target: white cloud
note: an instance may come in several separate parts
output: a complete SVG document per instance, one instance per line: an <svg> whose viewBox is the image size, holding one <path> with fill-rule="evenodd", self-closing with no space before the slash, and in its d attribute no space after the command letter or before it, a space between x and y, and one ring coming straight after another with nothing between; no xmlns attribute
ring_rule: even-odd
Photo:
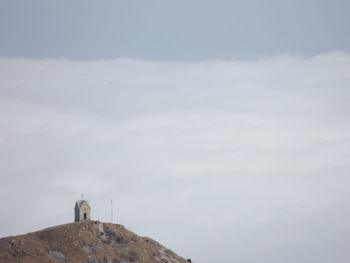
<svg viewBox="0 0 350 263"><path fill-rule="evenodd" d="M350 231L348 207L350 200L349 192L350 96L350 54L335 52L310 58L283 56L253 62L231 61L175 62L156 62L121 59L106 61L87 61L0 59L0 197L8 202L1 202L0 236L17 234L73 220L73 203L83 191L93 205L93 217L104 221L109 219L109 199L115 200L118 221L139 233L152 236L184 256L203 262L219 261L272 262L284 261L285 257L303 262L302 254L306 262L319 257L318 262L341 261L347 252L341 248ZM48 205L57 202L57 210L51 211ZM31 204L22 207L23 200ZM320 252L314 249L317 242Z"/></svg>

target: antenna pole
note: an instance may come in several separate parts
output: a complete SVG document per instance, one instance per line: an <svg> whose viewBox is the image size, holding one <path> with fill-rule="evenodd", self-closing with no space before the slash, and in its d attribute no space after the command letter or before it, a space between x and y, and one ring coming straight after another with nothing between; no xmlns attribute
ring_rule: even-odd
<svg viewBox="0 0 350 263"><path fill-rule="evenodd" d="M111 200L111 223L113 223L113 200Z"/></svg>

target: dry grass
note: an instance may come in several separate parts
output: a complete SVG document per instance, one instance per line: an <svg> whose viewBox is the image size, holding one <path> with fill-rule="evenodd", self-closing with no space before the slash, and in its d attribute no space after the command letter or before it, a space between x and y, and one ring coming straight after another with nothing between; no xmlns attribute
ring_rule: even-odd
<svg viewBox="0 0 350 263"><path fill-rule="evenodd" d="M140 237L129 231L120 225L103 223L96 221L85 221L52 227L44 230L19 236L4 238L0 239L0 263L60 263L64 262L69 263L122 263L133 262L137 263L141 262L148 263L188 263L185 259L181 258L152 239L144 237Z"/></svg>

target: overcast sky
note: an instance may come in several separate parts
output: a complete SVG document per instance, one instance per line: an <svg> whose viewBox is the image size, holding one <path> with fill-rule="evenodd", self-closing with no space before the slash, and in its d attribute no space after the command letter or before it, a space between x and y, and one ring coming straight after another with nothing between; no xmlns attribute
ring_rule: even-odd
<svg viewBox="0 0 350 263"><path fill-rule="evenodd" d="M350 51L350 20L349 15L350 1L346 0L179 0L149 0L145 1L135 0L105 0L101 1L83 0L62 0L58 1L36 0L27 1L13 0L0 0L0 56L36 58L53 58L62 57L72 59L107 59L119 57L173 60L232 59L230 58L251 59L285 53L315 55L336 49Z"/></svg>
<svg viewBox="0 0 350 263"><path fill-rule="evenodd" d="M91 202L93 219L110 222L110 200L114 199L115 220L140 235L147 235L194 262L301 263L348 262L350 238L350 102L349 4L344 1L251 1L124 1L0 1L0 237L25 233L56 225L72 222L74 218L73 206L82 193Z"/></svg>

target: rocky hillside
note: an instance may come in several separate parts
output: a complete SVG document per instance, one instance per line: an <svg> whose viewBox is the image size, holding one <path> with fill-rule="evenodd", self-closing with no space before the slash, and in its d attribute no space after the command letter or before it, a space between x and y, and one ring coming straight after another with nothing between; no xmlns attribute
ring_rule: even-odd
<svg viewBox="0 0 350 263"><path fill-rule="evenodd" d="M178 256L155 241L146 237L140 237L127 230L122 225L103 223L96 221L84 221L58 226L20 236L8 237L0 239L0 263L107 263L125 263L129 262L160 263L188 263L186 260Z"/></svg>

